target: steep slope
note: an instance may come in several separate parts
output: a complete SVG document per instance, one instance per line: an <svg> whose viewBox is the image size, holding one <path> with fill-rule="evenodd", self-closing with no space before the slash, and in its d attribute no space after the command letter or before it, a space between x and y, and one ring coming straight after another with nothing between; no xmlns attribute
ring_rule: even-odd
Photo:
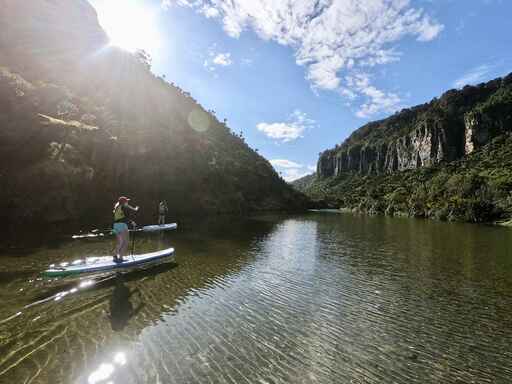
<svg viewBox="0 0 512 384"><path fill-rule="evenodd" d="M345 171L354 171L364 174L372 174L386 173L429 166L445 161L449 162L458 159L487 144L491 138L507 129L512 122L509 96L512 85L512 74L502 79L498 79L476 87L468 86L459 91L452 90L426 104L404 110L386 119L368 124L355 131L345 142L333 149L322 153L318 162L318 173L320 177L336 176Z"/></svg>
<svg viewBox="0 0 512 384"><path fill-rule="evenodd" d="M219 122L212 111L206 111L187 93L151 73L148 59L141 53L133 55L108 46L106 36L99 26L94 9L84 0L32 0L29 6L17 0L2 0L0 16L0 173L0 206L4 219L1 224L10 227L79 221L109 222L112 201L120 194L131 195L143 208L141 221L154 221L158 201L166 198L172 216L213 212L238 213L259 210L300 209L305 206L305 198L287 185L276 173L268 162L229 129L225 122Z"/></svg>
<svg viewBox="0 0 512 384"><path fill-rule="evenodd" d="M297 189L305 192L312 198L328 204L371 213L382 213L470 221L488 221L510 216L512 212L512 203L510 196L512 185L512 155L510 151L512 127L512 73L504 78L500 78L478 86L468 86L461 90L452 90L426 104L402 111L386 119L368 124L355 131L344 143L322 153L317 163L317 176L313 182L299 180L294 184Z"/></svg>

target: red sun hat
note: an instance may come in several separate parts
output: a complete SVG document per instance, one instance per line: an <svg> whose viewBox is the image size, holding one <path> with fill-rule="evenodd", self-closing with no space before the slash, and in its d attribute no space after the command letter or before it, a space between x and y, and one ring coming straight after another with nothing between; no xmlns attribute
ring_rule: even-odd
<svg viewBox="0 0 512 384"><path fill-rule="evenodd" d="M118 202L121 203L125 203L131 200L128 197L122 196L118 198Z"/></svg>

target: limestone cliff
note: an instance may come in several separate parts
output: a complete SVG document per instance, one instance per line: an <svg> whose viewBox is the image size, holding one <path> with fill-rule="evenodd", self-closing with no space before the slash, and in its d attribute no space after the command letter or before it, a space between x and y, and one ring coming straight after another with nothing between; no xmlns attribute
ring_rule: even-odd
<svg viewBox="0 0 512 384"><path fill-rule="evenodd" d="M88 221L107 224L111 218L111 206L117 195L128 194L142 207L140 222L154 222L158 201L167 199L171 217L212 212L238 213L259 210L303 209L305 198L293 190L276 174L269 162L252 149L223 122L218 121L213 111L206 111L186 92L150 72L149 64L144 55L127 53L107 45L107 36L99 26L96 13L86 0L0 0L0 8L0 197L1 225L12 229L18 225L81 222Z"/></svg>
<svg viewBox="0 0 512 384"><path fill-rule="evenodd" d="M361 174L380 174L413 169L456 160L487 144L493 138L510 128L510 105L498 114L481 109L504 91L512 87L512 75L474 87L468 86L461 90L452 90L426 104L402 111L387 119L367 124L355 132L342 144L321 154L317 166L317 173L320 178L336 176L348 171L357 172Z"/></svg>
<svg viewBox="0 0 512 384"><path fill-rule="evenodd" d="M468 86L461 90L452 90L426 104L402 111L386 119L368 124L357 130L342 144L321 154L317 166L317 174L294 182L295 187L309 196L313 201L312 207L333 207L374 214L399 215L474 222L493 221L512 217L512 74L478 86Z"/></svg>

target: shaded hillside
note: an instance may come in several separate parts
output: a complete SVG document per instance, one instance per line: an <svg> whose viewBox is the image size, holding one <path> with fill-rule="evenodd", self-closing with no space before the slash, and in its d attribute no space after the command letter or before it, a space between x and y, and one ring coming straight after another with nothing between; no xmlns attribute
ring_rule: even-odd
<svg viewBox="0 0 512 384"><path fill-rule="evenodd" d="M459 91L453 90L427 104L402 111L387 119L368 124L353 133L342 145L322 153L318 162L318 175L315 180L297 181L294 185L313 199L329 205L370 213L380 213L476 222L497 220L512 216L512 74L475 87L468 86Z"/></svg>
<svg viewBox="0 0 512 384"><path fill-rule="evenodd" d="M133 55L108 46L106 36L99 26L94 9L84 0L33 0L29 7L16 0L3 0L0 15L0 179L3 187L0 193L0 208L4 215L3 225L52 223L91 220L109 222L112 202L120 194L131 195L143 208L141 221L153 221L158 201L166 198L172 216L213 212L239 213L257 210L300 209L304 206L304 197L287 185L276 173L268 162L229 129L225 122L219 122L212 111L205 111L188 93L150 73L150 61L142 52Z"/></svg>

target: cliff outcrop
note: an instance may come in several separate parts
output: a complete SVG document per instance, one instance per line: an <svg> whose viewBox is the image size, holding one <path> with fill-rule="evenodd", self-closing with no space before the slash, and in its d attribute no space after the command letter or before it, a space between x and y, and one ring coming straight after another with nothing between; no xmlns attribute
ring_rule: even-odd
<svg viewBox="0 0 512 384"><path fill-rule="evenodd" d="M444 162L454 161L489 143L492 139L510 129L511 106L499 97L512 89L512 75L474 87L468 86L461 90L452 90L427 104L404 110L387 119L367 124L355 132L342 144L321 154L317 166L319 178L337 176L345 172L356 172L362 174L381 174L427 167Z"/></svg>
<svg viewBox="0 0 512 384"><path fill-rule="evenodd" d="M18 0L3 0L0 15L0 184L0 208L3 218L1 225L11 229L19 226L79 222L109 223L111 214L111 205L119 194L131 195L142 208L140 222L154 222L158 201L166 199L173 218L191 214L224 213L237 213L261 210L302 209L305 205L305 197L288 186L276 173L270 163L247 145L242 137L233 133L224 121L220 122L213 111L206 111L189 94L173 84L152 74L147 57L140 53L132 54L108 46L106 35L100 27L94 10L86 0L33 0L29 6Z"/></svg>
<svg viewBox="0 0 512 384"><path fill-rule="evenodd" d="M474 222L495 221L512 217L512 74L478 86L468 86L461 90L452 90L426 104L404 110L386 119L368 124L355 131L344 143L321 154L317 166L317 174L294 182L295 188L307 194L313 201L312 207L337 207L365 213L408 216Z"/></svg>

